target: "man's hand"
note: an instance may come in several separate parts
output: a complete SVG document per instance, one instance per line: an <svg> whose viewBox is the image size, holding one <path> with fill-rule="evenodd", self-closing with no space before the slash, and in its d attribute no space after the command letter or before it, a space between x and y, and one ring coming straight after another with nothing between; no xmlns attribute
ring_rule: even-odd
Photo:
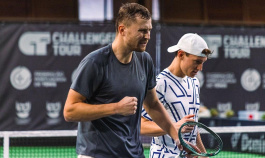
<svg viewBox="0 0 265 158"><path fill-rule="evenodd" d="M189 121L193 122L196 120L192 119L195 115L193 114L191 114L189 115L184 116L181 120L177 121L179 122L174 123L175 126L178 130L181 126L181 125L187 122L191 122ZM181 133L188 133L192 131L193 130L193 126L188 126L190 127L186 127L182 128Z"/></svg>
<svg viewBox="0 0 265 158"><path fill-rule="evenodd" d="M187 148L182 146L178 138L175 142L181 152L183 150L187 152L186 158L198 158L198 156L196 156L192 155L192 152ZM188 145L189 145L194 149L196 149L194 150L198 153L201 153L200 149L195 145L194 146L191 142L185 141Z"/></svg>
<svg viewBox="0 0 265 158"><path fill-rule="evenodd" d="M201 153L201 150L195 145L190 142L186 141L186 143L194 149L196 149L194 150L198 153ZM192 153L190 150L184 147L184 150L188 153L187 158L198 158L198 156L195 156L191 155Z"/></svg>
<svg viewBox="0 0 265 158"><path fill-rule="evenodd" d="M176 140L175 141L177 146L180 151L184 150L183 149L183 146L181 144L179 139L178 139Z"/></svg>
<svg viewBox="0 0 265 158"><path fill-rule="evenodd" d="M137 109L137 101L138 101L136 97L126 97L128 96L125 97L117 103L115 108L116 114L124 115L125 116L135 114Z"/></svg>

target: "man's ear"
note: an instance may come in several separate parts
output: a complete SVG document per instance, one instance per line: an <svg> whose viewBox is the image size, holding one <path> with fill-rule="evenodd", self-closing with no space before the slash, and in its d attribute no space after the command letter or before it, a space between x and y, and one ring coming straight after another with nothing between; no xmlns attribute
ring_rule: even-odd
<svg viewBox="0 0 265 158"><path fill-rule="evenodd" d="M178 52L178 57L182 59L184 57L185 53L184 51L180 50Z"/></svg>
<svg viewBox="0 0 265 158"><path fill-rule="evenodd" d="M124 25L119 25L118 28L119 35L120 33L123 37L125 34L125 26Z"/></svg>

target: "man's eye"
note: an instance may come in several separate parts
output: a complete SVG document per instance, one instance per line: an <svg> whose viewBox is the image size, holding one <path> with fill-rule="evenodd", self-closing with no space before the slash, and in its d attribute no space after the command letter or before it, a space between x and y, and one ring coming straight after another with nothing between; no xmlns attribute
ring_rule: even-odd
<svg viewBox="0 0 265 158"><path fill-rule="evenodd" d="M149 32L151 30L138 30L143 33L144 33L144 34Z"/></svg>
<svg viewBox="0 0 265 158"><path fill-rule="evenodd" d="M198 64L201 64L203 62L199 61L195 61L197 65Z"/></svg>

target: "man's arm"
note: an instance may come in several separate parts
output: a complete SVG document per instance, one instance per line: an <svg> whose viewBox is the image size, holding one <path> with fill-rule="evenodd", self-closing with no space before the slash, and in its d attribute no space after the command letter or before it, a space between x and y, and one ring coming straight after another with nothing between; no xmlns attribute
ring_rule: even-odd
<svg viewBox="0 0 265 158"><path fill-rule="evenodd" d="M86 98L84 96L77 92L72 89L70 89L65 103L64 110L64 116L65 120L70 122L79 121L89 121L116 114L124 115L125 116L135 114L137 107L137 98L133 97L125 97L120 101L116 103L103 104L99 104L97 105L85 103Z"/></svg>
<svg viewBox="0 0 265 158"><path fill-rule="evenodd" d="M163 130L154 122L144 118L145 117L141 117L141 135L151 136L156 137L154 136L159 136L167 134L164 130ZM177 122L174 123L174 126L178 129L180 128L183 123L190 121L194 121L194 119L191 119L196 115L192 114L191 115L187 115L182 118L182 119ZM187 133L192 131L193 129L193 127L189 127L191 128L186 128L181 131L183 133Z"/></svg>
<svg viewBox="0 0 265 158"><path fill-rule="evenodd" d="M197 136L196 142L196 146L199 148L202 153L206 153L206 150L201 139L200 133L198 133ZM207 157L201 157L204 158L209 158Z"/></svg>
<svg viewBox="0 0 265 158"><path fill-rule="evenodd" d="M145 117L141 117L141 135L150 136L154 136L152 137L164 135L167 134L164 130L163 130L154 122L144 118Z"/></svg>
<svg viewBox="0 0 265 158"><path fill-rule="evenodd" d="M155 88L152 89L147 91L146 97L144 101L144 107L146 111L151 117L154 122L167 133L176 141L177 145L179 145L178 133L178 129L174 126L172 121L171 121L169 116L167 112L161 103L158 99L156 93Z"/></svg>

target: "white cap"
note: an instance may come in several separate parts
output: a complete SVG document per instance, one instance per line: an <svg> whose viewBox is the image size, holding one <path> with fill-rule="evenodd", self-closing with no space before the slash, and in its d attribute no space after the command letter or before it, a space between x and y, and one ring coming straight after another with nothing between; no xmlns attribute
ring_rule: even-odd
<svg viewBox="0 0 265 158"><path fill-rule="evenodd" d="M183 35L178 42L177 45L172 46L167 49L168 52L172 53L177 51L181 49L182 50L190 54L197 55L195 56L208 57L204 54L202 54L202 52L204 49L208 49L207 43L204 40L204 39L197 34L192 33L188 33L184 35Z"/></svg>

